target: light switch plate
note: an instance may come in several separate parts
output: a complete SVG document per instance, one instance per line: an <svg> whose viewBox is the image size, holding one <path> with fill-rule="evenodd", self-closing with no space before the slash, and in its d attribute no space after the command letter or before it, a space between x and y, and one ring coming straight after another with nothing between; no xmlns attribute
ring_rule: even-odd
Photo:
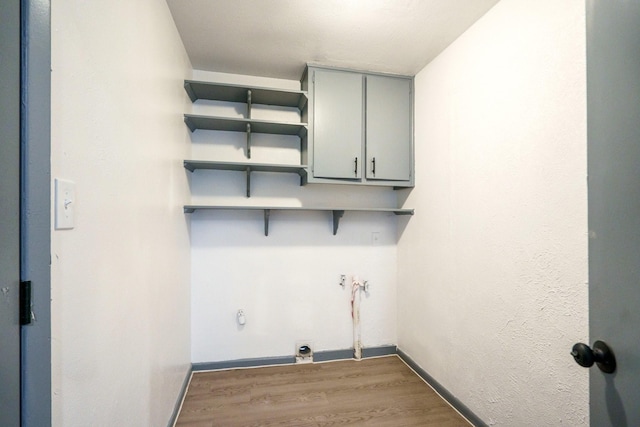
<svg viewBox="0 0 640 427"><path fill-rule="evenodd" d="M75 195L75 183L71 181L62 179L55 179L55 229L73 229L75 225L75 206L76 202Z"/></svg>

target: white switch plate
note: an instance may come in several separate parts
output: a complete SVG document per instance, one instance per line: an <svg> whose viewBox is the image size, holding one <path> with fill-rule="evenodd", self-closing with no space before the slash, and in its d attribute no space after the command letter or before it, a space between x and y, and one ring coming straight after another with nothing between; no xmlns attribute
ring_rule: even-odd
<svg viewBox="0 0 640 427"><path fill-rule="evenodd" d="M62 179L55 179L55 187L54 191L55 195L55 229L73 229L75 225L75 206L76 202L75 195L75 184L74 182Z"/></svg>

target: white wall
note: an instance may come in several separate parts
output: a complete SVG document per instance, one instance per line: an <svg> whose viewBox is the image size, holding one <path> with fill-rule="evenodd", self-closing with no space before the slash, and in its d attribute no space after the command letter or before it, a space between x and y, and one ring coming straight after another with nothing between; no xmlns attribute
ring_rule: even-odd
<svg viewBox="0 0 640 427"><path fill-rule="evenodd" d="M398 250L399 270L398 301L399 347L490 426L588 425L588 372L575 364L568 354L574 341L588 342L587 255L586 87L585 76L585 3L579 0L503 0L416 76L416 188L409 194L405 204L416 209L416 215L401 232Z"/></svg>
<svg viewBox="0 0 640 427"><path fill-rule="evenodd" d="M338 285L341 274L356 275L371 282L370 294L362 297L362 340L365 347L396 344L396 232L399 219L387 214L345 212L336 236L332 235L331 213L291 212L272 211L269 236L265 237L262 211L195 212L191 217L192 268L192 362L209 362L294 355L297 340L310 340L315 351L346 349L353 345L350 306L351 291ZM242 172L196 171L190 179L193 204L214 203L236 205L396 207L396 193L390 189L321 185L299 186L299 176L291 174L253 173L251 198L245 198L245 176ZM234 161L245 161L245 134L198 130L192 134L192 158ZM252 162L300 164L299 138L255 134L252 140ZM295 89L300 89L300 82L205 72L194 70L194 79ZM192 112L242 116L245 112L242 105L197 101ZM289 121L300 121L298 112L280 108L253 108L253 117ZM245 311L247 322L243 328L236 324L236 314L239 308ZM380 244L372 245L372 232L380 232Z"/></svg>
<svg viewBox="0 0 640 427"><path fill-rule="evenodd" d="M188 223L181 208L188 195L188 184L181 162L191 144L180 114L189 102L181 85L191 68L165 2L142 0L133 2L92 1L88 2L52 2L52 176L76 181L76 225L74 230L52 231L52 334L53 426L163 426L168 422L190 362L190 260Z"/></svg>

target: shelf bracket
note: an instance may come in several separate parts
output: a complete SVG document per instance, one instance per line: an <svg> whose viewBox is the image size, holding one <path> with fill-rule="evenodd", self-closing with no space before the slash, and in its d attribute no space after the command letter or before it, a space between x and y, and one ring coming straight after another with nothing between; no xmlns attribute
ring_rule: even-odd
<svg viewBox="0 0 640 427"><path fill-rule="evenodd" d="M301 113L307 104L307 97L305 94L301 94L298 103L298 109Z"/></svg>
<svg viewBox="0 0 640 427"><path fill-rule="evenodd" d="M183 161L183 166L188 170L193 173L195 171L195 167L191 165L191 164L186 161Z"/></svg>
<svg viewBox="0 0 640 427"><path fill-rule="evenodd" d="M268 236L269 229L270 209L264 209L264 230L265 236Z"/></svg>
<svg viewBox="0 0 640 427"><path fill-rule="evenodd" d="M253 118L251 117L252 105L252 95L251 90L247 90L247 118L249 119Z"/></svg>
<svg viewBox="0 0 640 427"><path fill-rule="evenodd" d="M252 158L251 157L251 124L247 122L246 132L247 136L246 147L246 154L248 159Z"/></svg>
<svg viewBox="0 0 640 427"><path fill-rule="evenodd" d="M333 235L336 235L339 225L340 218L342 218L344 214L345 210L334 210L332 211L333 217Z"/></svg>
<svg viewBox="0 0 640 427"><path fill-rule="evenodd" d="M197 95L196 95L190 82L185 81L184 84L184 88L188 95L191 101L194 102L198 99Z"/></svg>
<svg viewBox="0 0 640 427"><path fill-rule="evenodd" d="M190 118L185 115L184 117L184 121L192 133L195 132L195 131L197 128L192 122Z"/></svg>
<svg viewBox="0 0 640 427"><path fill-rule="evenodd" d="M251 169L252 168L248 167L246 169L246 197L249 198L251 190L250 191L251 186L250 183Z"/></svg>
<svg viewBox="0 0 640 427"><path fill-rule="evenodd" d="M300 186L304 186L306 181L306 174L307 176L305 169L301 169L298 173L300 177Z"/></svg>

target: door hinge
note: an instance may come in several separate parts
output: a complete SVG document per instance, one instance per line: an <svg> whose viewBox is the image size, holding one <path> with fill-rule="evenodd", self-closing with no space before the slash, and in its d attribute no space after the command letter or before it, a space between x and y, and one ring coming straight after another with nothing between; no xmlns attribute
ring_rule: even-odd
<svg viewBox="0 0 640 427"><path fill-rule="evenodd" d="M20 325L27 325L32 323L32 302L31 281L22 281L20 284Z"/></svg>

